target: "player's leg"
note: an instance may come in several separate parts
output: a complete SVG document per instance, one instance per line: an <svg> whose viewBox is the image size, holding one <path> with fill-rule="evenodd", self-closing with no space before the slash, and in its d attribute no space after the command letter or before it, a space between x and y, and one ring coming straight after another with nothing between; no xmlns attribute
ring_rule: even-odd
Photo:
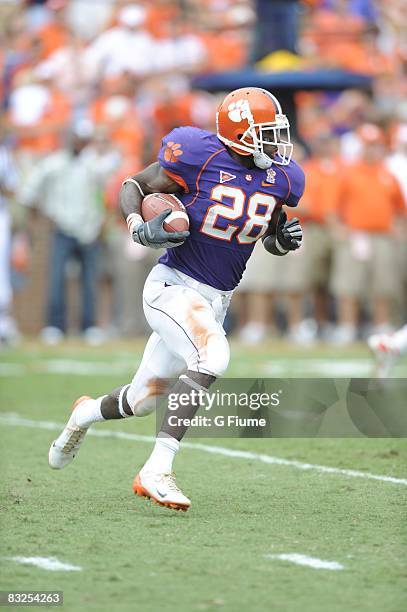
<svg viewBox="0 0 407 612"><path fill-rule="evenodd" d="M387 377L401 355L407 351L407 324L394 333L385 330L380 330L380 326L390 327L388 313L391 300L401 293L402 281L401 271L398 266L397 253L391 240L388 236L376 236L374 246L374 266L372 284L376 292L375 299L383 302L387 307L381 307L381 318L377 318L375 323L380 324L376 332L368 340L368 344L375 358L374 376L380 378Z"/></svg>
<svg viewBox="0 0 407 612"><path fill-rule="evenodd" d="M55 469L61 469L71 462L79 450L88 429L93 423L109 420L126 418L134 415L143 416L152 412L160 398L165 395L168 389L168 380L179 375L185 368L185 363L170 352L165 344L157 334L153 333L147 342L142 361L131 383L119 387L107 394L94 399L87 396L82 396L75 401L68 423L58 438L52 443L49 453L49 465Z"/></svg>
<svg viewBox="0 0 407 612"><path fill-rule="evenodd" d="M201 392L206 393L217 377L204 373L198 373L188 369L170 390L171 395L183 397L183 402L174 411L167 408L153 449L147 461L136 476L133 483L133 490L138 495L152 499L159 504L179 510L187 510L191 503L189 498L183 494L176 482L172 467L175 456L180 447L180 443L188 428L184 423L186 421L190 422L199 408L199 404L190 392Z"/></svg>
<svg viewBox="0 0 407 612"><path fill-rule="evenodd" d="M11 240L10 219L8 212L5 207L0 209L0 344L3 342L7 343L17 336L17 332L14 320L10 317L10 309L12 298L11 278L10 269L10 244Z"/></svg>
<svg viewBox="0 0 407 612"><path fill-rule="evenodd" d="M374 376L378 378L383 378L387 377L401 356L407 354L407 325L404 325L402 328L391 334L374 334L368 338L368 344L375 358Z"/></svg>
<svg viewBox="0 0 407 612"><path fill-rule="evenodd" d="M331 340L334 344L343 345L348 344L355 341L357 336L357 324L360 301L365 297L368 287L368 275L369 269L368 262L361 260L353 255L353 246L354 237L352 236L346 240L338 240L335 246L332 271L331 284L331 290L336 299L337 304L338 318L337 326L332 335Z"/></svg>
<svg viewBox="0 0 407 612"><path fill-rule="evenodd" d="M179 373L183 369L187 369L185 376L181 376L172 392L179 393L190 393L199 389L207 389L214 380L225 371L229 360L229 349L222 326L225 313L230 300L230 296L218 296L210 302L196 291L181 285L175 285L176 277L166 266L159 266L160 277L164 269L164 278L154 278L146 283L145 296L145 313L150 326L157 332L150 338L143 360L144 366L139 369L132 383L96 400L82 397L75 409L75 422L70 422L50 450L50 466L60 468L71 461L91 422L146 413L151 409L151 399L154 389L160 393L163 389L156 382ZM180 509L187 509L190 502L176 486L172 471L172 463L180 441L185 433L186 427L172 427L169 422L167 410L161 430L150 458L136 478L134 488L137 493L153 498L159 503ZM191 403L174 412L180 418L191 418L198 408ZM62 443L67 446L67 459L62 465L60 449ZM71 437L68 441L64 439L64 431ZM168 286L166 280L173 281L174 285ZM152 351L155 359L150 359ZM157 367L151 368L152 362Z"/></svg>
<svg viewBox="0 0 407 612"><path fill-rule="evenodd" d="M246 344L254 345L263 341L273 330L274 323L272 314L273 308L273 295L275 288L276 274L274 268L278 268L277 260L285 258L271 257L264 248L259 240L247 264L245 272L237 290L237 295L234 299L234 307L236 298L241 298L241 310L244 317L239 326L239 338ZM270 266L274 267L270 271Z"/></svg>
<svg viewBox="0 0 407 612"><path fill-rule="evenodd" d="M85 332L95 326L95 315L96 293L98 277L98 258L100 251L99 244L97 241L90 244L83 245L79 245L79 256L81 263L81 289L82 307L81 330Z"/></svg>
<svg viewBox="0 0 407 612"><path fill-rule="evenodd" d="M100 403L100 412L104 420L124 418L131 416L145 416L154 411L159 401L167 395L171 379L177 378L186 367L185 362L174 354L156 332L153 332L148 341L139 367L131 383L118 388L110 393L95 400ZM86 425L86 406L79 418L83 418L83 421Z"/></svg>
<svg viewBox="0 0 407 612"><path fill-rule="evenodd" d="M52 238L52 246L50 254L50 274L48 291L47 310L47 326L42 333L44 340L52 342L53 337L58 338L58 331L61 338L66 329L66 304L65 293L66 289L65 276L65 268L67 262L74 252L74 239L56 230Z"/></svg>
<svg viewBox="0 0 407 612"><path fill-rule="evenodd" d="M177 487L172 472L172 464L180 443L187 429L183 424L184 420L193 418L199 407L192 397L198 391L206 392L212 383L226 371L229 360L229 348L222 326L228 300L222 301L222 296L212 302L201 295L199 291L182 285L168 285L164 278L147 282L144 294L144 306L146 317L150 325L160 336L167 345L173 347L179 357L185 361L187 369L171 389L171 393L190 397L190 401L184 403L174 410L167 410L153 450L148 460L136 477L133 487L136 493L150 497L161 504L184 510L189 507L190 502Z"/></svg>

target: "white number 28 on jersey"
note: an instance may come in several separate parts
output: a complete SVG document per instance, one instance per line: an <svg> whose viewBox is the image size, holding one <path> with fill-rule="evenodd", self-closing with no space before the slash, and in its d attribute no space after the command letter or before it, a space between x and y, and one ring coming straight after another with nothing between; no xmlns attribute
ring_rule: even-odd
<svg viewBox="0 0 407 612"><path fill-rule="evenodd" d="M215 225L219 216L232 221L238 219L245 213L245 207L246 195L241 188L219 184L212 189L210 199L219 203L209 206L206 214L201 226L200 231L209 236L222 240L231 241L234 235L238 232L236 236L239 243L244 244L252 243L258 240L266 231L277 201L274 196L256 192L249 198L247 205L247 214L248 218L243 227L238 231L240 226L232 223L227 224L226 228L220 228ZM261 228L259 232L254 236L250 235L252 231L256 226ZM231 199L232 205L227 205L222 203L224 198ZM264 208L260 213L259 209L260 207Z"/></svg>

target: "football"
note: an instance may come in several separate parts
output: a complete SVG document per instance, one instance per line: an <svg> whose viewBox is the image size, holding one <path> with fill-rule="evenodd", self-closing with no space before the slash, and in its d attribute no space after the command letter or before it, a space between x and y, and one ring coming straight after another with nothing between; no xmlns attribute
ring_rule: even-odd
<svg viewBox="0 0 407 612"><path fill-rule="evenodd" d="M145 196L142 202L141 213L144 221L148 221L160 214L169 208L172 210L171 214L167 217L164 223L164 229L169 232L176 232L187 231L189 228L189 219L185 208L181 201L173 194L159 193L155 193Z"/></svg>

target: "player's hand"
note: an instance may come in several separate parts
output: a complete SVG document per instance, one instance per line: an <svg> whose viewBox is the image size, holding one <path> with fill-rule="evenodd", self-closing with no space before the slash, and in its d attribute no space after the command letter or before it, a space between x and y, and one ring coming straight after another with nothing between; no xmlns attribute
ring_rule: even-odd
<svg viewBox="0 0 407 612"><path fill-rule="evenodd" d="M182 245L186 238L190 235L190 231L176 232L167 232L163 227L165 219L172 212L171 209L167 209L159 215L147 222L143 222L133 229L132 236L134 241L145 246L156 249L165 248L171 248Z"/></svg>
<svg viewBox="0 0 407 612"><path fill-rule="evenodd" d="M301 245L303 234L301 226L298 217L288 221L286 212L282 210L278 220L276 234L278 243L282 250L289 251L297 250Z"/></svg>

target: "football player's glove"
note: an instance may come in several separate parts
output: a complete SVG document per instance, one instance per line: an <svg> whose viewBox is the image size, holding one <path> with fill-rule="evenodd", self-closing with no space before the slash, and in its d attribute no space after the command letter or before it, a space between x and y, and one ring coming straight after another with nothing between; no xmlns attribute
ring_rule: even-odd
<svg viewBox="0 0 407 612"><path fill-rule="evenodd" d="M298 217L287 222L287 215L285 211L281 211L277 224L276 233L276 247L281 253L296 250L300 247L303 235L302 229Z"/></svg>
<svg viewBox="0 0 407 612"><path fill-rule="evenodd" d="M165 248L171 248L179 246L184 243L185 239L190 235L190 231L176 232L167 232L163 227L165 219L172 211L169 209L163 212L149 221L133 225L132 230L132 237L134 241L144 246L156 249Z"/></svg>

